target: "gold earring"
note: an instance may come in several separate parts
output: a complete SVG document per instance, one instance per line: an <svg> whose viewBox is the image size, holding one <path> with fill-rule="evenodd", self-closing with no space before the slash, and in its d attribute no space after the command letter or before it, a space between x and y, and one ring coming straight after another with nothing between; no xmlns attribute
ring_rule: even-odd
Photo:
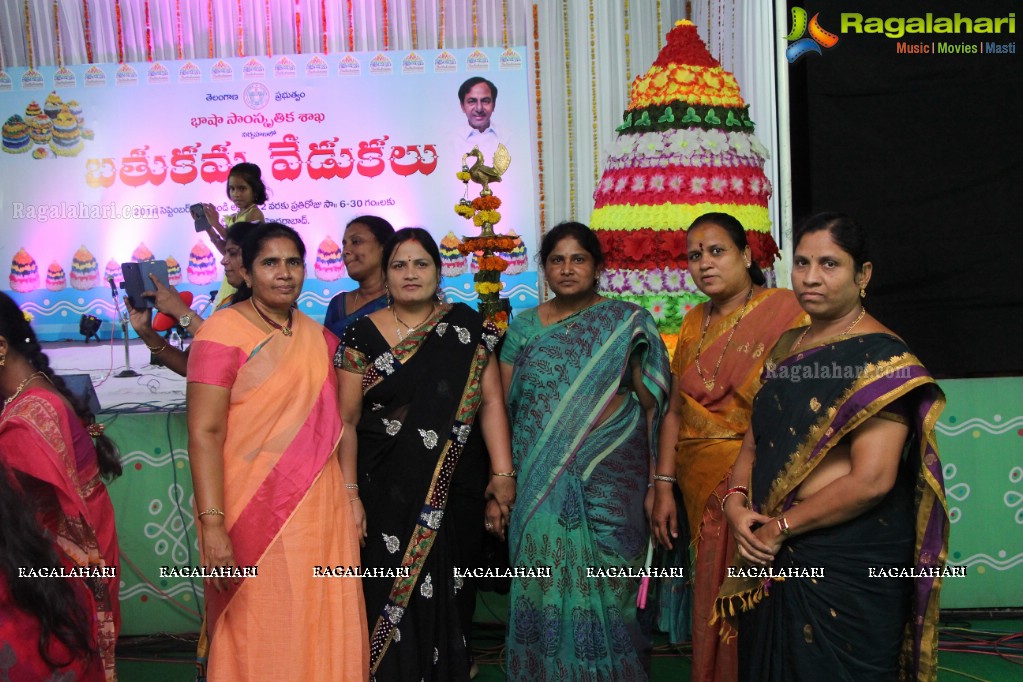
<svg viewBox="0 0 1023 682"><path fill-rule="evenodd" d="M865 286L861 286L860 291L860 298L865 300L866 294Z"/></svg>
<svg viewBox="0 0 1023 682"><path fill-rule="evenodd" d="M0 355L0 367L4 367L5 366L6 358L6 354L2 354L4 355Z"/></svg>

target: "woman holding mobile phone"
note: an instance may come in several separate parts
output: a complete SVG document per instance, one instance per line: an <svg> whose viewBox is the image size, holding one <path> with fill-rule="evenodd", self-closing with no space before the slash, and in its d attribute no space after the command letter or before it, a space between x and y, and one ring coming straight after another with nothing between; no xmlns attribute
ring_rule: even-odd
<svg viewBox="0 0 1023 682"><path fill-rule="evenodd" d="M148 308L136 309L126 295L123 299L132 327L151 352L154 364L160 364L181 376L185 376L187 365L187 351L171 346L152 325L152 311ZM242 273L242 243L256 224L248 222L236 222L227 230L223 257L221 263L224 269L224 280L235 292L224 297L214 308L214 312L232 304L236 298L244 296L237 291L244 288L244 279ZM156 292L145 292L141 295L151 299L156 310L179 320L179 324L194 336L205 321L204 317L194 310L183 300L175 287L153 278Z"/></svg>

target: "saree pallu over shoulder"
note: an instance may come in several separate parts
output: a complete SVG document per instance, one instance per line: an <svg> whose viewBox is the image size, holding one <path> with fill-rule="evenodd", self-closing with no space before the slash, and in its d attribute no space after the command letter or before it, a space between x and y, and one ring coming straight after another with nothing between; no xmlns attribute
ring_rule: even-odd
<svg viewBox="0 0 1023 682"><path fill-rule="evenodd" d="M697 543L705 505L715 489L733 465L748 427L753 398L760 386L760 376L769 352L782 333L805 322L806 316L791 291L786 289L765 289L752 298L745 313L740 309L708 326L700 354L702 378L696 367L697 352L708 303L701 304L687 314L680 330L672 370L679 379L682 408L676 455L677 476L686 506L692 542ZM712 377L713 385L709 388L703 379ZM719 357L721 366L714 372Z"/></svg>
<svg viewBox="0 0 1023 682"><path fill-rule="evenodd" d="M94 450L81 470L74 449L71 419L76 418L56 395L46 390L30 388L6 408L0 418L0 459L21 477L27 477L26 489L35 491L41 485L53 493L58 509L40 509L42 525L54 535L53 541L75 566L94 568L119 567L118 550L112 503L100 477ZM91 578L83 581L93 601L99 647L106 680L116 680L115 649L120 623L118 595L119 577L109 579Z"/></svg>
<svg viewBox="0 0 1023 682"><path fill-rule="evenodd" d="M782 339L764 367L764 384L755 401L752 425L757 441L757 453L750 487L754 508L765 515L776 516L793 506L800 485L821 462L827 453L853 430L898 401L902 412L909 414L910 444L902 466L915 481L913 562L915 578L910 616L906 625L900 664L902 677L923 681L936 679L938 599L941 585L941 575L948 553L948 518L941 467L936 444L935 425L945 404L943 394L928 372L900 339L881 333L846 336L794 353L786 353L796 333L791 333ZM770 580L731 577L725 580L715 607L715 618L727 618L757 607ZM852 521L832 528L853 527Z"/></svg>
<svg viewBox="0 0 1023 682"><path fill-rule="evenodd" d="M646 311L632 304L614 300L604 300L560 322L545 327L525 342L515 358L508 402L511 413L513 449L518 472L517 509L531 510L536 507L592 432L599 426L598 419L628 379L630 356L641 349L643 382L658 402L657 417L652 428L652 458L656 456L658 425L670 384L670 370L656 326ZM512 533L528 517L528 513L512 515Z"/></svg>
<svg viewBox="0 0 1023 682"><path fill-rule="evenodd" d="M362 376L363 406L358 425L359 490L366 509L368 536L362 558L370 566L395 572L394 579L371 578L364 581L370 630L370 672L382 679L430 679L460 679L468 677L468 655L463 637L461 610L468 586L454 576L454 569L464 567L460 561L478 545L482 507L488 464L476 420L482 400L482 374L499 339L497 328L464 304L440 305L427 321L391 348L370 319L362 316L346 330L334 361L337 367ZM422 651L432 652L432 662L424 663Z"/></svg>
<svg viewBox="0 0 1023 682"><path fill-rule="evenodd" d="M341 432L335 375L330 369L333 336L310 318L298 311L294 316L291 336L265 332L255 327L236 310L228 308L216 313L200 328L190 353L187 381L229 386L231 392L224 462L225 518L238 566L255 566L277 537L334 454ZM205 598L210 635L215 635L217 621L239 589L218 592L209 589Z"/></svg>
<svg viewBox="0 0 1023 682"><path fill-rule="evenodd" d="M512 581L507 650L508 680L647 680L644 658L648 642L636 619L638 579L599 573L601 568L641 570L650 538L642 508L657 443L650 448L667 401L670 377L667 354L651 315L634 304L604 300L560 322L542 327L532 311L526 311L510 329L502 361L514 366L510 394L514 464L519 473L517 497L508 534L511 566L547 566L551 576ZM639 362L643 384L653 397L655 417L648 433L647 414L631 389L634 361Z"/></svg>

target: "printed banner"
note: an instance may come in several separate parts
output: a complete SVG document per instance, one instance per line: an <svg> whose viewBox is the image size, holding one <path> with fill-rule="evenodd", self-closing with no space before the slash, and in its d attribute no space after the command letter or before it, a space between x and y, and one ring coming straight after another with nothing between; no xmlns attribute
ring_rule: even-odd
<svg viewBox="0 0 1023 682"><path fill-rule="evenodd" d="M259 164L270 198L262 208L266 218L291 225L303 236L308 250L306 283L299 306L320 319L332 295L353 288L339 255L344 224L360 214L379 214L397 227L422 225L443 245L446 295L475 305L471 263L452 249L456 236L478 234L478 229L452 210L467 190L455 173L478 160L462 155L479 145L482 165L490 165L498 142L509 150L512 164L491 189L503 201L497 232L520 234L522 245L512 255L504 293L517 309L537 303L536 269L527 256L535 252L536 216L529 131L528 82L522 48L297 56L0 70L0 119L2 123L0 263L11 265L9 279L0 282L35 318L34 327L43 339L75 338L83 312L108 321L116 318L108 279L121 280L120 263L130 260L167 259L172 282L204 305L221 285L220 257L204 233L196 233L187 207L198 202L214 203L221 215L235 212L226 190L230 167L242 161ZM472 134L481 121L459 103L459 88L469 77L486 77L498 90L486 135ZM479 194L479 185L469 184L470 199Z"/></svg>

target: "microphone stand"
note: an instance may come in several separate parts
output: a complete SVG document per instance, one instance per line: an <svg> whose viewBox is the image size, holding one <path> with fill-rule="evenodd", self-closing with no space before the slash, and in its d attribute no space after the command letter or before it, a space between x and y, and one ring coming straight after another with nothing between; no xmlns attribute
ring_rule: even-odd
<svg viewBox="0 0 1023 682"><path fill-rule="evenodd" d="M114 376L120 378L138 377L142 376L131 368L130 359L130 350L128 332L129 320L126 310L123 314L120 309L118 294L113 277L109 277L108 282L110 286L116 314L119 319L124 341L125 363L126 368Z"/></svg>

